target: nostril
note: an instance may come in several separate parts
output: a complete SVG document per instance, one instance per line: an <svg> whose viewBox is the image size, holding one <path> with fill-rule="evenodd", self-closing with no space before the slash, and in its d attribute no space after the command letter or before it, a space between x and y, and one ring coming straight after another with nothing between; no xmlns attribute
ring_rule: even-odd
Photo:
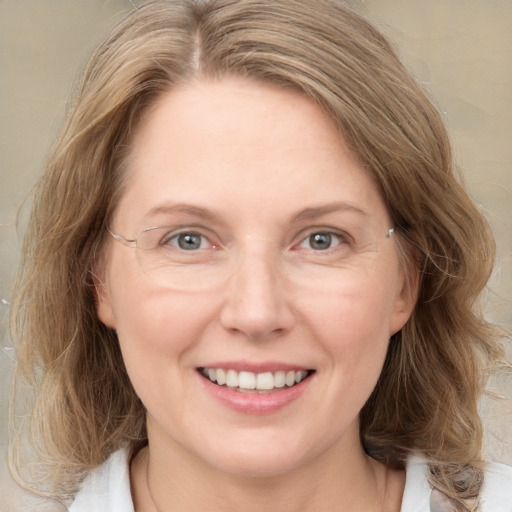
<svg viewBox="0 0 512 512"><path fill-rule="evenodd" d="M228 331L233 334L242 334L251 340L262 340L266 338L272 339L282 336L292 328L295 322L295 318L289 306L285 300L278 299L270 297L266 299L257 299L253 296L237 300L235 296L227 298L220 314L220 321L222 326Z"/></svg>

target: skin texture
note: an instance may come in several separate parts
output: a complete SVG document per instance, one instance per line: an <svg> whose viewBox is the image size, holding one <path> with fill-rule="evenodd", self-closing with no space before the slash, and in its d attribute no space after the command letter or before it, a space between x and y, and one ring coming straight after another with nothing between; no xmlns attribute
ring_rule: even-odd
<svg viewBox="0 0 512 512"><path fill-rule="evenodd" d="M253 511L269 504L276 510L399 510L404 477L366 458L359 441L358 414L373 389L381 370L390 336L405 325L414 304L399 262L396 238L385 237L392 224L382 197L358 160L349 152L331 121L314 103L295 92L239 79L225 79L215 82L199 81L164 95L143 120L135 136L130 157L128 183L110 228L130 240L146 227L166 225L204 234L198 251L181 251L174 240L165 267L155 256L111 240L106 248L97 289L99 318L116 329L129 375L148 412L149 448L142 451L132 465L133 496L138 510L191 510L195 509ZM314 370L298 397L269 414L243 413L221 403L209 391L197 369L222 361L246 365L284 364ZM331 247L320 250L311 246L311 233L333 232Z"/></svg>

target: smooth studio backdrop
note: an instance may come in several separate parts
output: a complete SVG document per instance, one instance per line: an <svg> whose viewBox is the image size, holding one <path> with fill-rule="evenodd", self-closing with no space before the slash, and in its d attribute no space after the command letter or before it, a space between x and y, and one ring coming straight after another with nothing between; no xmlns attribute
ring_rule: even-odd
<svg viewBox="0 0 512 512"><path fill-rule="evenodd" d="M512 0L361 0L354 4L362 10L396 43L403 58L418 79L430 92L449 126L458 160L471 193L493 226L498 246L498 262L485 301L486 314L497 322L512 328ZM30 205L30 191L40 174L45 156L63 118L69 93L88 56L106 30L133 5L127 0L0 0L0 455L0 512L33 509L8 478L5 460L8 386L14 358L7 327L10 287L19 255L21 240ZM500 404L488 403L482 409L488 428L488 449L493 458L512 463L512 411L512 384L504 378L493 383L493 388L509 398Z"/></svg>

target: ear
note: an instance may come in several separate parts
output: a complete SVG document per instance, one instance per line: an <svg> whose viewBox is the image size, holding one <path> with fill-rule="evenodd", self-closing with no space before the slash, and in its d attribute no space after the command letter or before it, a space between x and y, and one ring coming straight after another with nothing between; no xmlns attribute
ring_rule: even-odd
<svg viewBox="0 0 512 512"><path fill-rule="evenodd" d="M97 268L92 272L93 280L96 311L99 319L103 323L108 327L115 329L116 327L115 316L114 316L109 293L109 288L105 278L105 272L103 264L99 264Z"/></svg>
<svg viewBox="0 0 512 512"><path fill-rule="evenodd" d="M390 323L390 337L401 329L409 319L413 311L417 301L419 285L419 271L416 265L411 264L406 267L401 269L401 278L397 290L393 306L393 310Z"/></svg>

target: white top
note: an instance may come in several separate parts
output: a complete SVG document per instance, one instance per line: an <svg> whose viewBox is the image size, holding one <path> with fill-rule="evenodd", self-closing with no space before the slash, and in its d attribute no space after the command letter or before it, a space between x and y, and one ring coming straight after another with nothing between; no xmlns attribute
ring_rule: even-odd
<svg viewBox="0 0 512 512"><path fill-rule="evenodd" d="M69 508L69 512L135 512L131 497L128 458L128 450L118 450L106 462L91 472L85 480L74 501ZM406 467L406 480L402 504L400 512L443 512L442 506L432 496L432 490L427 481L428 466L420 457L411 457L408 461ZM481 492L479 512L512 512L512 467L495 463L489 463L486 468L484 484Z"/></svg>

